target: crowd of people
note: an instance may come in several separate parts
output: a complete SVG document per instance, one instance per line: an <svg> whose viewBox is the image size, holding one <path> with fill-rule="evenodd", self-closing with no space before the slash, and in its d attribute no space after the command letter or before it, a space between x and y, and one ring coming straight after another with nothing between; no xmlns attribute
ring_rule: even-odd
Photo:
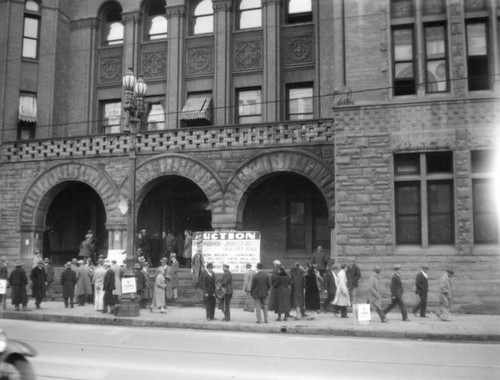
<svg viewBox="0 0 500 380"><path fill-rule="evenodd" d="M279 260L274 260L271 274L264 271L262 263L257 264L256 271L247 263L243 283L245 298L245 311L256 312L257 323L269 323L268 312L274 311L277 321L313 319L316 313L329 312L341 318L348 318L348 308L356 305L360 301L357 292L361 277L361 271L353 258L338 265L326 255L320 245L305 268L298 261L287 271ZM117 313L122 295L122 280L126 268L115 261L98 256L95 266L91 254L66 263L60 279L65 308L92 303L96 311L107 313ZM142 250L138 248L137 262L134 266L137 296L141 308L166 314L167 302L178 298L179 276L179 265L176 252L170 251L168 257L163 255L153 277L150 262ZM50 259L37 260L28 276L20 262L15 263L15 267L9 274L5 258L0 260L0 280L5 280L12 291L12 303L17 311L27 310L28 296L27 289L29 277L36 308L40 308L43 300L54 299L53 289L54 273ZM233 293L233 280L229 265L224 264L222 275L215 275L212 262L205 265L201 253L197 252L190 261L193 287L201 289L207 321L214 320L216 307L222 311L224 321L231 321L230 305ZM387 315L396 305L400 309L403 321L409 320L403 297L403 285L401 279L401 265L396 265L390 282L391 303L383 309L380 280L381 267L376 266L368 282L368 300L361 300L370 304L372 311L376 312L382 322L387 322ZM449 312L452 302L452 290L451 279L455 273L449 268L439 279L440 294L439 307L434 313L443 321L449 321ZM424 264L415 279L415 292L420 299L412 311L416 317L427 318L428 266ZM5 309L5 295L0 294L0 302ZM326 295L321 305L321 295L323 291Z"/></svg>

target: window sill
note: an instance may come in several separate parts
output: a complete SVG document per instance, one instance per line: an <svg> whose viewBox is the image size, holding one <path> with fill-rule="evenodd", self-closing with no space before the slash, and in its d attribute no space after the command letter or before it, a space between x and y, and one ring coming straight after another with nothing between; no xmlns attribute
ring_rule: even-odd
<svg viewBox="0 0 500 380"><path fill-rule="evenodd" d="M439 256L443 255L456 254L458 249L453 245L433 245L426 247L415 245L396 245L394 250L395 254L408 255L414 255L416 254L430 256Z"/></svg>

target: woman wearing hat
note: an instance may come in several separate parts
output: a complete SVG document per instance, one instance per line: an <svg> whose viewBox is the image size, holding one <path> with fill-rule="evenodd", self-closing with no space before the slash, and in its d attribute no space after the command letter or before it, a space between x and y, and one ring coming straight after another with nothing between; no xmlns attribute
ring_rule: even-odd
<svg viewBox="0 0 500 380"><path fill-rule="evenodd" d="M165 274L164 268L160 266L157 270L153 294L153 302L151 312L153 311L153 308L159 308L161 313L166 313L165 308L166 304L165 301L165 290L167 286L166 283L164 274Z"/></svg>

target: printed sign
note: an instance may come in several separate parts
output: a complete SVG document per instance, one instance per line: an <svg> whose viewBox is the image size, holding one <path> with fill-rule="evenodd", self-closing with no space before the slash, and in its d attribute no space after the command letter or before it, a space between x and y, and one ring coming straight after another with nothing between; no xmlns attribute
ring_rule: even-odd
<svg viewBox="0 0 500 380"><path fill-rule="evenodd" d="M7 284L7 280L3 279L0 279L0 294L6 294Z"/></svg>
<svg viewBox="0 0 500 380"><path fill-rule="evenodd" d="M130 277L128 278L122 278L122 294L131 293L136 293L137 290L136 285L136 281L135 277Z"/></svg>
<svg viewBox="0 0 500 380"><path fill-rule="evenodd" d="M193 238L192 249L193 255L200 252L203 256L205 265L211 262L214 267L214 272L219 273L223 272L222 265L227 264L232 273L246 273L246 264L250 263L254 269L256 265L260 260L260 232L252 231L213 231L211 232L193 232Z"/></svg>
<svg viewBox="0 0 500 380"><path fill-rule="evenodd" d="M370 304L355 304L354 307L356 320L361 324L368 324L371 319L371 315Z"/></svg>
<svg viewBox="0 0 500 380"><path fill-rule="evenodd" d="M116 260L116 261L118 265L122 265L125 264L126 256L126 252L123 250L108 250L107 258L111 263L111 261Z"/></svg>

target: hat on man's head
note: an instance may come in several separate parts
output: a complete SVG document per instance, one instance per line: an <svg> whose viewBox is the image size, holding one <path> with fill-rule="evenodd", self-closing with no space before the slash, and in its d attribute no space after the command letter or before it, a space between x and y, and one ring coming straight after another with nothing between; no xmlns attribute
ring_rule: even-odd
<svg viewBox="0 0 500 380"><path fill-rule="evenodd" d="M399 270L403 267L402 266L398 264L394 266L394 270Z"/></svg>
<svg viewBox="0 0 500 380"><path fill-rule="evenodd" d="M22 263L20 261L16 261L14 265L17 267L23 266L22 265Z"/></svg>
<svg viewBox="0 0 500 380"><path fill-rule="evenodd" d="M278 260L274 260L273 263L273 265L281 265L281 262Z"/></svg>
<svg viewBox="0 0 500 380"><path fill-rule="evenodd" d="M70 268L71 266L71 262L67 261L69 262L66 262L65 267Z"/></svg>
<svg viewBox="0 0 500 380"><path fill-rule="evenodd" d="M423 269L428 270L429 269L428 265L425 264L420 267Z"/></svg>
<svg viewBox="0 0 500 380"><path fill-rule="evenodd" d="M110 261L109 260L105 260L103 265L106 267L110 267L111 265Z"/></svg>
<svg viewBox="0 0 500 380"><path fill-rule="evenodd" d="M447 273L451 275L454 275L455 271L454 273L454 270L451 269L447 269Z"/></svg>
<svg viewBox="0 0 500 380"><path fill-rule="evenodd" d="M40 260L36 263L39 265L44 265L45 264L43 260Z"/></svg>
<svg viewBox="0 0 500 380"><path fill-rule="evenodd" d="M252 264L251 263L247 263L246 266L246 268L251 268L252 266Z"/></svg>
<svg viewBox="0 0 500 380"><path fill-rule="evenodd" d="M227 264L223 264L223 268L229 268L229 265Z"/></svg>
<svg viewBox="0 0 500 380"><path fill-rule="evenodd" d="M377 265L378 266L375 266L373 270L377 273L379 273L381 271L381 267Z"/></svg>
<svg viewBox="0 0 500 380"><path fill-rule="evenodd" d="M212 269L213 268L213 264L212 263L208 263L206 267Z"/></svg>

